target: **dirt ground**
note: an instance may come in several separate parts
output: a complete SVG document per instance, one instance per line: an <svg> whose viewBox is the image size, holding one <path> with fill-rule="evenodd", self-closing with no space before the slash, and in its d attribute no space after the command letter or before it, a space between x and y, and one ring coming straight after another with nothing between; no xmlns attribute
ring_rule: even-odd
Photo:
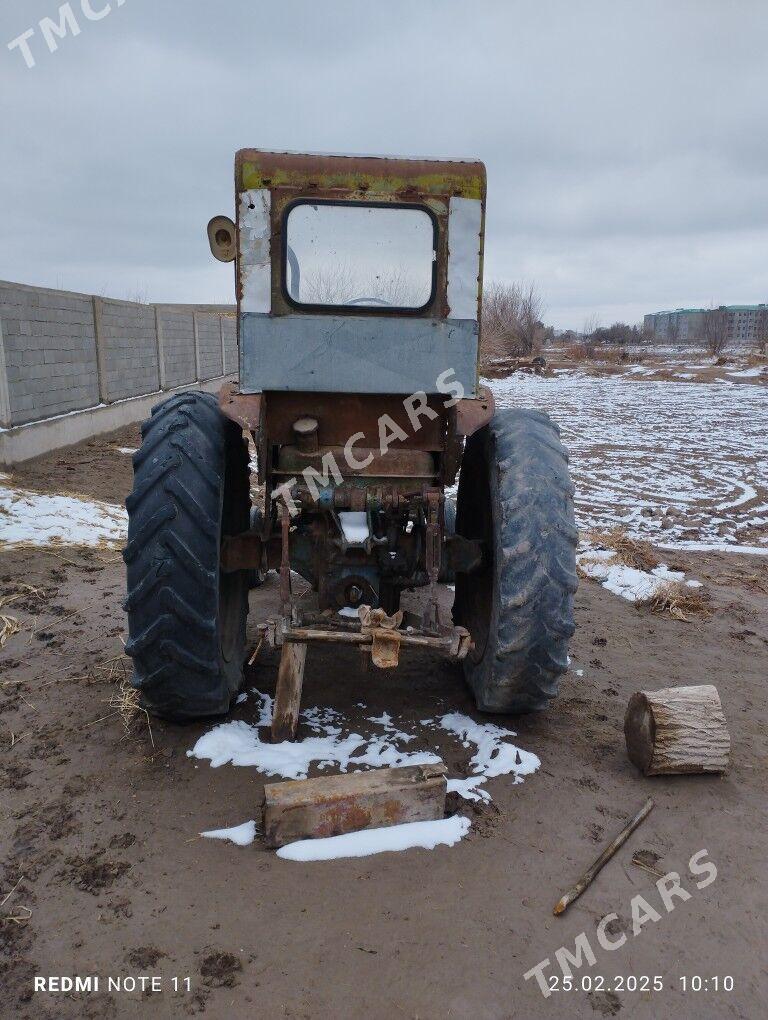
<svg viewBox="0 0 768 1020"><path fill-rule="evenodd" d="M493 804L473 811L470 835L455 847L305 865L281 860L257 842L247 848L197 837L198 832L257 817L264 781L253 768L211 767L185 754L212 724L136 726L128 737L110 702L124 669L123 563L115 551L59 549L0 552L0 591L5 595L22 582L36 588L13 606L22 628L0 652L0 739L3 795L0 841L0 1016L27 1018L165 1016L347 1018L671 1017L756 1018L765 1015L768 926L765 721L768 711L768 574L763 557L667 552L667 562L705 581L714 601L711 619L685 623L638 608L586 580L578 592L572 671L562 681L560 697L546 714L493 720L517 730L519 745L539 756L542 768L517 786L506 776L488 781ZM732 736L732 767L725 777L642 778L626 758L622 728L627 699L634 690L690 683L717 683ZM311 650L305 683L305 703L336 708L356 725L384 711L415 724L441 707L477 717L458 668L414 653L396 673L361 671L358 652ZM131 459L117 448L137 446L136 429L50 456L12 474L18 486L122 500L131 485ZM561 918L552 917L552 906L649 794L657 803L650 816L576 904ZM523 974L547 957L556 975L555 951L583 932L595 950L596 964L574 971L578 989L544 996ZM655 887L656 876L630 862L641 848L658 872L678 871L691 897L667 914ZM100 976L99 993L33 994L33 976ZM454 775L464 772L472 752L441 731L430 731L426 749L435 745ZM107 992L107 977L161 975L162 993ZM248 685L273 693L277 658L263 653L247 676ZM718 869L716 882L699 891L687 863L704 848ZM629 904L639 892L661 916L632 937ZM251 599L251 626L275 609L277 592L273 576ZM596 942L595 927L608 912L617 915L606 930L626 944L609 953ZM626 991L627 977L661 976L663 991ZM706 991L682 991L680 978L702 977ZM582 975L605 979L602 991L581 990ZM255 710L250 698L233 715L252 722ZM716 990L713 978L733 977L733 991Z"/></svg>

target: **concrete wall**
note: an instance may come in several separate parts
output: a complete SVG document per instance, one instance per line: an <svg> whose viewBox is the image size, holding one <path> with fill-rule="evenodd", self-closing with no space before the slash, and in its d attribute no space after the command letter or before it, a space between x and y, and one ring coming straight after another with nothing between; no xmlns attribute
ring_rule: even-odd
<svg viewBox="0 0 768 1020"><path fill-rule="evenodd" d="M190 311L176 311L172 309L157 308L157 328L162 354L161 364L164 368L163 386L174 387L196 380L196 368L194 322L194 313Z"/></svg>
<svg viewBox="0 0 768 1020"><path fill-rule="evenodd" d="M195 312L195 322L197 333L199 374L201 378L209 378L223 374L223 353L220 317L205 316L201 313Z"/></svg>
<svg viewBox="0 0 768 1020"><path fill-rule="evenodd" d="M6 429L101 405L219 378L237 371L236 321L233 308L214 306L147 305L0 281L0 427Z"/></svg>
<svg viewBox="0 0 768 1020"><path fill-rule="evenodd" d="M224 360L225 358L224 371L224 375L236 374L238 370L237 324L235 318L231 316L222 316L221 320L224 349Z"/></svg>
<svg viewBox="0 0 768 1020"><path fill-rule="evenodd" d="M166 392L185 387L217 390L224 378L237 374L236 309L228 306L149 305L0 281L0 463L8 464L139 419Z"/></svg>
<svg viewBox="0 0 768 1020"><path fill-rule="evenodd" d="M0 424L4 427L64 413L99 403L99 393L93 303L89 296L41 289L0 282Z"/></svg>
<svg viewBox="0 0 768 1020"><path fill-rule="evenodd" d="M102 401L106 403L156 391L160 388L159 361L155 311L152 306L95 298L97 335L102 355Z"/></svg>

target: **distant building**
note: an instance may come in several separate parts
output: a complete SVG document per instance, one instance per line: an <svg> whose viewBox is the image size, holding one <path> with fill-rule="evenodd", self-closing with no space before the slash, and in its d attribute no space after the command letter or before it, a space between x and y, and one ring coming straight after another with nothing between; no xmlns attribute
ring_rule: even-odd
<svg viewBox="0 0 768 1020"><path fill-rule="evenodd" d="M645 315L643 322L645 330L654 334L657 338L675 342L691 342L702 339L704 316L707 310L702 308L681 308L674 310L657 312ZM720 306L720 310L725 311L728 317L728 340L733 345L752 345L768 327L768 303L753 305L742 305Z"/></svg>

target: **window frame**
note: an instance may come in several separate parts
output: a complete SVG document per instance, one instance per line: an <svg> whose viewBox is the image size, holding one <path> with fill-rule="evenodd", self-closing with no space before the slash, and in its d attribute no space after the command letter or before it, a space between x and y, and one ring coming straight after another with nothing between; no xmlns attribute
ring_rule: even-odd
<svg viewBox="0 0 768 1020"><path fill-rule="evenodd" d="M421 202L393 202L300 197L288 203L282 212L281 236L280 283L281 294L288 307L301 312L331 314L387 316L422 316L433 306L437 296L440 229L436 213ZM288 256L288 223L291 212L300 205L350 207L365 208L402 209L426 213L432 223L432 245L433 255L431 273L431 287L429 297L421 306L415 307L309 303L295 300L288 291L287 282Z"/></svg>

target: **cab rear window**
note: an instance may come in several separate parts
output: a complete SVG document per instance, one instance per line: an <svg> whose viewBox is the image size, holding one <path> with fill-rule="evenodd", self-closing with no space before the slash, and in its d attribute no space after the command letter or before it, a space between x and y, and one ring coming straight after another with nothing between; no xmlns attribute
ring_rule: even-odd
<svg viewBox="0 0 768 1020"><path fill-rule="evenodd" d="M432 301L435 287L436 227L432 214L425 208L384 204L343 203L299 201L287 210L284 228L284 257L283 276L285 293L292 304L309 308L340 308L365 311L417 311L426 308Z"/></svg>

